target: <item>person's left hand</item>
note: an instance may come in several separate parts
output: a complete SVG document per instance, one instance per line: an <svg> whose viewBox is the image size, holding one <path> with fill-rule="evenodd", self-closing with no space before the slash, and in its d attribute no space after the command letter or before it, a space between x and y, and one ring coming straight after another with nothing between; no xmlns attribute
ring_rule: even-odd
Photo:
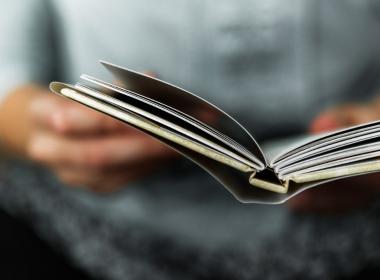
<svg viewBox="0 0 380 280"><path fill-rule="evenodd" d="M366 205L376 198L380 197L380 173L375 173L367 175L335 181L322 186L310 189L300 194L289 200L288 204L291 209L304 212L339 212L360 207ZM338 107L322 113L314 119L310 127L311 133L320 133L345 127L352 126L380 119L380 97L369 104L351 104Z"/></svg>
<svg viewBox="0 0 380 280"><path fill-rule="evenodd" d="M177 158L178 153L146 134L130 126L103 114L79 104L50 93L42 93L30 102L27 111L30 131L25 142L25 155L29 159L42 164L50 169L66 186L78 187L101 193L109 193L119 190L133 182L145 178Z"/></svg>

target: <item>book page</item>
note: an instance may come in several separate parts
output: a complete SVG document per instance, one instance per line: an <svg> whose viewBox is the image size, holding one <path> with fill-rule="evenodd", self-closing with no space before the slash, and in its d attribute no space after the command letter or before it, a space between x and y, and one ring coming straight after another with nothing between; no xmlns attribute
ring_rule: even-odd
<svg viewBox="0 0 380 280"><path fill-rule="evenodd" d="M54 92L76 101L87 106L107 114L140 129L140 130L148 132L152 135L157 135L165 139L210 158L238 170L242 172L250 172L254 171L254 168L231 157L213 149L192 140L186 137L182 136L159 125L135 114L120 110L107 104L86 95L80 92L73 86L61 83L52 83L51 88Z"/></svg>
<svg viewBox="0 0 380 280"><path fill-rule="evenodd" d="M281 176L285 176L289 174L302 173L306 173L314 171L326 169L337 166L342 165L348 165L351 163L373 158L380 157L380 142L376 140L376 142L365 144L358 146L353 145L344 149L338 149L335 151L329 152L294 163L281 169L278 174Z"/></svg>
<svg viewBox="0 0 380 280"><path fill-rule="evenodd" d="M277 158L282 154L286 153L314 140L320 136L308 135L304 134L306 135L298 135L282 138L277 139L264 142L261 146L263 151L267 158L270 163L274 162L276 158Z"/></svg>
<svg viewBox="0 0 380 280"><path fill-rule="evenodd" d="M380 160L375 158L376 159L362 161L355 164L347 165L340 166L312 172L300 174L293 174L289 175L287 179L299 184L306 183L314 182L318 182L326 180L330 180L340 178L346 178L354 176L363 175L371 173L380 171Z"/></svg>
<svg viewBox="0 0 380 280"><path fill-rule="evenodd" d="M264 169L264 164L254 155L245 148L227 136L207 125L205 125L193 118L187 116L175 109L168 107L164 104L159 103L153 99L147 98L138 94L108 83L87 75L82 75L81 78L90 83L90 87L93 84L100 87L109 92L112 97L125 104L135 104L136 107L143 108L157 117L164 119L173 123L177 123L184 128L186 128L206 138L218 143L228 149L238 153L254 163L258 166L258 170ZM80 83L75 86L82 86Z"/></svg>
<svg viewBox="0 0 380 280"><path fill-rule="evenodd" d="M261 168L260 166L248 160L212 141L200 135L195 133L191 130L189 130L174 123L142 109L134 106L112 97L103 93L90 88L78 84L74 87L79 91L85 93L95 98L108 104L116 106L125 110L129 112L132 112L146 119L148 119L162 126L175 131L183 135L188 138L207 146L213 149L231 157L237 160L254 168L257 170Z"/></svg>
<svg viewBox="0 0 380 280"><path fill-rule="evenodd" d="M101 61L102 65L108 69L115 77L118 80L123 84L123 88L156 101L178 111L187 116L217 130L231 139L238 143L253 154L263 165L266 165L266 159L261 149L253 137L244 127L228 114L213 104L190 92L181 88L155 78L103 61ZM215 123L198 114L199 110L203 110L213 115L218 116L218 121Z"/></svg>
<svg viewBox="0 0 380 280"><path fill-rule="evenodd" d="M377 135L380 131L380 121L377 121L336 131L318 135L307 138L300 142L289 145L287 148L272 159L271 166L276 166L278 167L283 166L310 156L330 150L360 142L377 137Z"/></svg>

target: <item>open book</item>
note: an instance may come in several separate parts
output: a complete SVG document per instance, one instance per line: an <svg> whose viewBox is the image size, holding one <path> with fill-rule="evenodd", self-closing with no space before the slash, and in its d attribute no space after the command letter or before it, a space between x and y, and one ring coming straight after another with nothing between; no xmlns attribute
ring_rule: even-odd
<svg viewBox="0 0 380 280"><path fill-rule="evenodd" d="M207 101L185 90L155 78L102 61L101 63L113 74L118 84L109 83L87 75L81 75L81 83L71 85L53 81L49 87L54 92L118 119L156 138L186 156L207 171L228 189L239 201L246 202L279 203L308 188L337 179L380 171L380 121L353 127L305 140L283 148L281 152L269 159L249 132L229 115Z"/></svg>

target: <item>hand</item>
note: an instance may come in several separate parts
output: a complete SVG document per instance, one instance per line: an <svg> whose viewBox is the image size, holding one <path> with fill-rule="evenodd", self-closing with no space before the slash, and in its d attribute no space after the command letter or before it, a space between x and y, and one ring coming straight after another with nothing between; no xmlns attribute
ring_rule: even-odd
<svg viewBox="0 0 380 280"><path fill-rule="evenodd" d="M165 162L175 157L177 153L154 139L119 121L81 105L48 92L37 94L27 102L25 109L28 131L25 137L24 146L25 154L31 159L50 167L62 181L69 185L83 187L100 192L107 192L116 190L121 186L145 176L159 166L163 166Z"/></svg>
<svg viewBox="0 0 380 280"><path fill-rule="evenodd" d="M291 209L306 212L340 212L366 205L380 195L380 173L366 175L335 181L322 186L310 189L292 198L288 203ZM380 119L380 98L376 98L371 104L352 104L338 107L322 113L314 119L310 127L311 133L320 133L345 127L352 126Z"/></svg>

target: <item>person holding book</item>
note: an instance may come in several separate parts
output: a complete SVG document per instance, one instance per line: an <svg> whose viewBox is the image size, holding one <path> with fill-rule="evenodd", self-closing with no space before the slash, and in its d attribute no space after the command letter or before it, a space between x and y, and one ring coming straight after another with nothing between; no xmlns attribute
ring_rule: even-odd
<svg viewBox="0 0 380 280"><path fill-rule="evenodd" d="M49 35L51 31L47 26L42 26L45 33L40 40L32 40L28 51L19 41L3 43L2 47L3 55L10 53L3 63L4 72L3 76L4 86L2 107L1 130L2 141L8 149L50 167L65 183L103 192L112 191L142 177L147 176L157 163L175 158L175 153L149 137L114 120L79 106L50 95L43 82L53 78L51 71L58 67L63 67L62 72L70 72L68 77L81 70L79 66L72 70L73 64L85 63L83 70L92 66L90 62L98 54L89 55L82 61L70 61L75 52L60 60L53 59L58 53L57 45L62 41L51 41ZM344 92L338 92L334 98L329 89L320 93L323 105L339 98L343 100L339 102L334 101L336 108L329 108L325 105L318 109L318 104L304 104L312 108L313 113L304 117L308 122L295 120L308 108L302 108L302 104L297 104L298 109L294 115L286 118L286 124L279 121L271 126L267 126L268 119L263 112L249 116L254 133L273 134L282 125L282 130L291 131L301 127L314 133L318 133L379 119L378 100L366 98L362 101L352 102L352 92L347 94L348 101L344 102ZM330 186L329 190L312 190L293 200L290 204L294 207L313 208L312 204L317 204L322 200L325 207L326 199L312 199L306 203L306 198L312 194L324 193L332 199L332 207L338 207L340 203L347 205L341 197L335 201L328 193L333 191ZM260 87L251 92L252 85L247 85L246 89L237 87L232 97L238 96L240 91L244 92L241 100L246 100L246 94L250 95L255 107L268 107L269 97L262 98L269 93L260 93ZM15 34L13 40L29 21L27 7L23 8L14 5L15 13L27 13L27 17L23 18L24 23L9 31ZM274 102L270 114L291 114L283 104ZM252 62L241 62L241 67L259 72L261 67L256 64L252 58ZM159 71L158 64L160 59L152 57L151 62L137 67L154 68ZM367 183L365 178L358 183L368 186L369 197L373 197L371 192L378 188L372 186L372 178ZM353 204L360 203L357 195L347 195L347 189L339 188ZM241 102L236 102L237 114L248 115L247 108L238 109ZM31 24L48 24L49 19L45 13L39 21ZM298 99L305 100L308 93L319 94L312 91L300 91L295 94L306 96ZM359 58L353 56L352 61L352 73L361 73L353 67ZM39 3L40 14L45 9L55 9ZM349 82L348 77L336 77L340 83ZM48 48L49 52L44 52L44 58L38 59L43 47ZM363 54L371 56L370 50L362 50L358 56ZM134 55L130 64L135 64L140 60ZM244 75L237 72L235 80L242 79ZM302 78L295 74L290 79L297 79L298 84ZM363 187L352 190L363 195ZM22 54L15 58L10 54L18 51ZM277 95L286 97L286 93L276 92L273 98ZM337 60L331 67L342 67ZM289 109L293 106L294 94L287 99L292 100ZM275 52L279 50L268 47L264 50ZM83 40L88 44L97 45L93 41ZM367 89L368 93L376 93L375 89ZM272 32L278 32L276 22ZM68 40L74 46L80 42ZM235 55L245 55L242 50ZM260 43L275 44L264 40ZM259 47L252 41L252 48ZM269 131L262 131L265 124ZM204 92L212 92L216 89L208 89ZM174 29L173 35L181 31ZM192 76L186 71L187 79ZM318 110L328 110L318 114ZM37 69L28 72L33 66ZM229 67L228 61L222 61ZM273 72L273 79L278 79ZM267 77L272 78L270 71ZM232 26L233 22L226 22ZM206 80L203 86L208 85ZM325 75L317 72L319 76Z"/></svg>
<svg viewBox="0 0 380 280"><path fill-rule="evenodd" d="M102 193L112 193L124 189L127 196L129 186L150 189L145 178L153 178L180 159L176 152L137 130L107 116L51 94L46 84L52 80L72 81L81 73L93 73L99 70L95 63L99 59L111 60L141 71L146 71L189 89L222 105L227 111L243 120L259 139L270 139L304 133L320 133L380 119L379 75L380 57L377 38L380 31L375 1L352 4L335 1L309 4L299 2L299 10L277 4L272 7L258 1L245 1L245 5L224 2L215 7L213 3L170 1L162 6L153 1L143 4L131 1L124 5L116 1L122 8L109 10L108 1L72 3L68 1L6 1L7 16L0 18L0 95L0 140L5 151L45 166L68 187ZM331 183L327 186L309 190L290 200L288 204L293 210L331 212L358 208L380 197L379 173L368 176ZM173 184L173 178L161 182L163 189L168 182ZM365 9L365 5L371 5L371 12Z"/></svg>

